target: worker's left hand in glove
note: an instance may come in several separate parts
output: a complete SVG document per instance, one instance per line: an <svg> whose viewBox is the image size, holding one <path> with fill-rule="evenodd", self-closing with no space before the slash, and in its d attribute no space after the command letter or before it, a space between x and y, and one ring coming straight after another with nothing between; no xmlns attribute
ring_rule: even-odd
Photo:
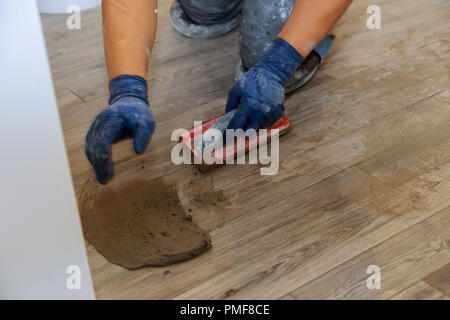
<svg viewBox="0 0 450 320"><path fill-rule="evenodd" d="M85 152L96 173L97 179L100 183L105 184L114 174L113 162L111 156L111 145L122 136L129 136L134 138L134 149L136 153L141 154L145 151L155 127L155 121L148 103L147 86L146 80L138 76L123 75L115 78L109 83L110 93L110 106L99 114L91 125L86 138Z"/></svg>
<svg viewBox="0 0 450 320"><path fill-rule="evenodd" d="M303 60L303 58L290 44L281 38L277 38L273 43L271 48L266 52L256 65L248 71L234 84L229 93L226 112L238 108L227 129L237 129L241 128L245 130L252 129L256 130L269 127L276 123L281 117L284 111L284 86Z"/></svg>

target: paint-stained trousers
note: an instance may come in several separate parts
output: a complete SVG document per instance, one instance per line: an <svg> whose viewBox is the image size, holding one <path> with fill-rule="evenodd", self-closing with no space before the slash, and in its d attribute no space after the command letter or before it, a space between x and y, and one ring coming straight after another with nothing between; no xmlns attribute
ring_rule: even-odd
<svg viewBox="0 0 450 320"><path fill-rule="evenodd" d="M185 13L193 22L203 25L212 25L222 23L231 20L241 13L240 34L240 42L242 61L244 67L248 69L252 67L267 50L271 43L278 35L289 16L295 1L296 0L178 0Z"/></svg>

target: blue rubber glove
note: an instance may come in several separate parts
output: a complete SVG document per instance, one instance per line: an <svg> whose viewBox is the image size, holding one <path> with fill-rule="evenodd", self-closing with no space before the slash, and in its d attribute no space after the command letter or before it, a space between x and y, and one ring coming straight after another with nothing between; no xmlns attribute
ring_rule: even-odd
<svg viewBox="0 0 450 320"><path fill-rule="evenodd" d="M114 78L109 85L110 92L109 107L101 112L96 118L92 124L87 134L85 149L86 154L96 173L97 179L100 183L105 184L114 174L113 162L111 156L111 145L117 140L124 135L134 138L134 149L136 153L141 154L145 151L155 127L155 121L148 103L147 82L139 76L125 75Z"/></svg>
<svg viewBox="0 0 450 320"><path fill-rule="evenodd" d="M281 38L276 38L271 47L258 62L257 64L248 71L234 84L229 93L226 112L239 108L230 122L228 129L237 129L241 128L245 130L254 129L266 128L276 123L281 117L284 111L284 86L304 59L290 44Z"/></svg>

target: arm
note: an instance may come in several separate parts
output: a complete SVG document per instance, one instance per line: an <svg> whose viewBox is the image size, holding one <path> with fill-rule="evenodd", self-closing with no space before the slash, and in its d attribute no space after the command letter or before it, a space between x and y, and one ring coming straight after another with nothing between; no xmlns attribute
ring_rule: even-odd
<svg viewBox="0 0 450 320"><path fill-rule="evenodd" d="M97 180L104 184L114 176L114 170L111 152L111 145L122 136L126 135L134 139L134 149L136 153L141 154L146 150L155 127L155 121L149 106L146 79L148 64L155 36L157 21L157 0L103 0L102 5L103 28L105 55L108 72L110 93L109 106L98 115L92 124L86 136L85 152L96 173Z"/></svg>
<svg viewBox="0 0 450 320"><path fill-rule="evenodd" d="M157 23L157 0L102 0L103 31L105 55L109 78L111 80L120 75L136 75L145 79L147 75L148 62L155 38Z"/></svg>
<svg viewBox="0 0 450 320"><path fill-rule="evenodd" d="M284 87L299 66L315 47L317 52L323 51L323 44L327 34L349 6L352 0L297 0L285 25L277 38L273 42L271 47L261 58L258 63L241 77L230 90L226 109L227 113L234 109L239 108L227 128L231 129L244 128L244 130L270 127L278 121L284 112Z"/></svg>
<svg viewBox="0 0 450 320"><path fill-rule="evenodd" d="M329 32L351 3L353 0L301 0L296 2L290 15L285 25L278 36L288 42L291 46L295 48L302 57L306 57Z"/></svg>

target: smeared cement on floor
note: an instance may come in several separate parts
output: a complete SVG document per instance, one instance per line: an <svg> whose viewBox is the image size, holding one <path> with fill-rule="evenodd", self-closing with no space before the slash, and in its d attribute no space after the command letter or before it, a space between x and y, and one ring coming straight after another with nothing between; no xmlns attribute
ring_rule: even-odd
<svg viewBox="0 0 450 320"><path fill-rule="evenodd" d="M129 269L135 269L147 266L163 266L187 260L204 252L211 247L211 241L209 235L192 221L192 216L185 214L176 191L159 180L155 182L141 182L119 189L97 186L94 182L90 182L91 190L82 193L79 200L82 224L85 236L90 243L109 261Z"/></svg>

